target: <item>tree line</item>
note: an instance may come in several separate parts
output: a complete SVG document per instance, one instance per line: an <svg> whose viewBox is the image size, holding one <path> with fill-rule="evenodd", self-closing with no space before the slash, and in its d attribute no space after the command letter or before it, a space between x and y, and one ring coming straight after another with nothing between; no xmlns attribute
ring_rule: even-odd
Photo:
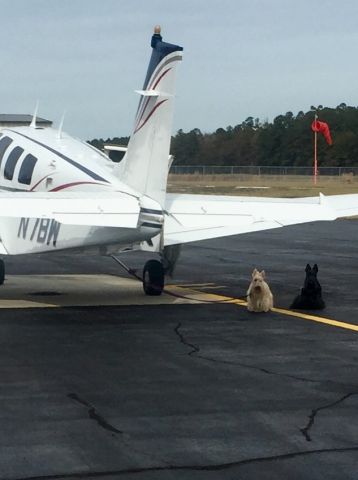
<svg viewBox="0 0 358 480"><path fill-rule="evenodd" d="M333 146L327 145L323 136L318 133L318 150L320 166L352 166L357 165L358 157L358 107L350 106L343 103L334 108L312 106L310 110L305 113L300 111L295 115L290 111L282 115L278 115L272 122L262 121L258 118L249 117L243 122L233 127L219 128L214 133L203 133L198 127L186 133L181 129L172 137L171 150L176 165L266 165L289 166L311 166L313 154L313 134L311 127L316 112L319 120L328 123L333 141ZM88 142L98 148L102 148L105 143L124 145L128 143L129 137L116 137L108 140L96 139Z"/></svg>

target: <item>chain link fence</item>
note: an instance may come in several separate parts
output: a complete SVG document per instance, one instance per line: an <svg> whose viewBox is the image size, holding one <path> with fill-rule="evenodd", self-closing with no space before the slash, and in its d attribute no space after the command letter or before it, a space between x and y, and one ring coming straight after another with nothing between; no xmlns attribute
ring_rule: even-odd
<svg viewBox="0 0 358 480"><path fill-rule="evenodd" d="M269 166L218 166L196 165L173 165L170 170L170 174L187 175L221 175L289 175L312 176L313 172L313 167ZM358 174L358 167L320 167L318 173L322 176L329 176L356 175Z"/></svg>

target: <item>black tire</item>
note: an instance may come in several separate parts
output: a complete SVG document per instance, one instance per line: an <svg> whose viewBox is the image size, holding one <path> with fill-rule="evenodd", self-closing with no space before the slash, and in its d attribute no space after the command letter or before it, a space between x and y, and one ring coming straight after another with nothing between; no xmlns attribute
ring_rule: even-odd
<svg viewBox="0 0 358 480"><path fill-rule="evenodd" d="M164 270L163 266L161 262L157 260L149 260L145 265L143 269L143 289L146 295L156 296L161 295L164 287Z"/></svg>
<svg viewBox="0 0 358 480"><path fill-rule="evenodd" d="M0 284L1 286L4 282L5 278L5 265L4 261L0 259Z"/></svg>

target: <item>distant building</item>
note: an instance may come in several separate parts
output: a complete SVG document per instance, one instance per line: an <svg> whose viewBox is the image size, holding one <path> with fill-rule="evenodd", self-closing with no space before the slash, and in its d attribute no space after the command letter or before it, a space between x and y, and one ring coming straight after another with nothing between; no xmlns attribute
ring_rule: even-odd
<svg viewBox="0 0 358 480"><path fill-rule="evenodd" d="M0 128L8 127L27 126L31 123L33 116L25 114L0 114ZM36 125L40 127L51 127L53 122L39 117L37 117L36 121Z"/></svg>

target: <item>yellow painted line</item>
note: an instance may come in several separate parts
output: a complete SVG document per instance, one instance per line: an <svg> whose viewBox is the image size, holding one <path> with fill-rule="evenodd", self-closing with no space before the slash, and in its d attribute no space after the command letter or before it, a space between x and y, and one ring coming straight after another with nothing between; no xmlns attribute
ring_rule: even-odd
<svg viewBox="0 0 358 480"><path fill-rule="evenodd" d="M272 311L275 312L284 314L284 315L296 317L304 319L333 326L358 332L358 325L351 324L323 317L312 315L294 311L277 308L273 308Z"/></svg>
<svg viewBox="0 0 358 480"><path fill-rule="evenodd" d="M11 309L40 308L59 307L60 305L36 302L21 300L17 300L1 299L0 302L0 309Z"/></svg>
<svg viewBox="0 0 358 480"><path fill-rule="evenodd" d="M241 299L210 293L201 292L201 291L190 290L187 288L180 288L180 286L172 285L173 294L177 289L184 296L190 295L190 298L199 302L206 303L230 303L245 307L247 306L247 302ZM336 327L358 332L358 325L348 323L328 318L286 309L273 307L272 312L279 313L288 316L299 318Z"/></svg>
<svg viewBox="0 0 358 480"><path fill-rule="evenodd" d="M180 288L190 289L193 290L200 289L202 291L201 289L209 290L219 289L221 288L225 288L225 285L207 284L180 284Z"/></svg>
<svg viewBox="0 0 358 480"><path fill-rule="evenodd" d="M204 291L192 289L193 288L184 287L181 285L167 285L165 288L165 292L171 295L188 300L194 301L200 303L235 303L241 300L229 297L216 294L209 293Z"/></svg>

